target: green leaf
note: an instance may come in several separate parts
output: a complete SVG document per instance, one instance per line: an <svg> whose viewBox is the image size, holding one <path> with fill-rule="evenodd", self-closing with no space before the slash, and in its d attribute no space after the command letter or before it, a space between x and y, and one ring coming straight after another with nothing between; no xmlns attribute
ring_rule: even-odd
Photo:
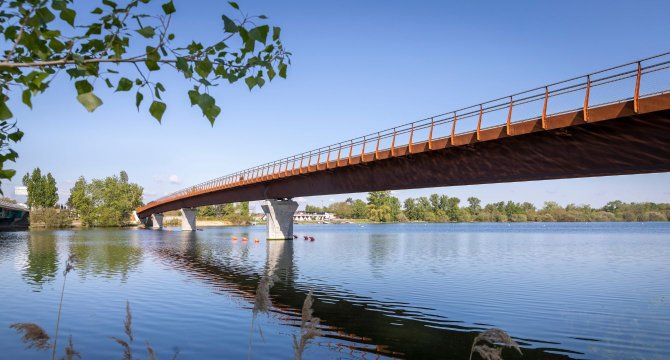
<svg viewBox="0 0 670 360"><path fill-rule="evenodd" d="M184 57L177 57L176 62L176 67L179 71L186 72L190 69L189 68L188 63Z"/></svg>
<svg viewBox="0 0 670 360"><path fill-rule="evenodd" d="M250 76L250 77L245 78L245 82L249 88L251 90L257 83L257 81L255 77Z"/></svg>
<svg viewBox="0 0 670 360"><path fill-rule="evenodd" d="M229 2L230 6L236 9L237 10L239 10L239 6L236 2L230 1Z"/></svg>
<svg viewBox="0 0 670 360"><path fill-rule="evenodd" d="M163 115L167 107L165 103L157 101L153 101L149 109L150 114L155 118L156 118L159 123L161 122Z"/></svg>
<svg viewBox="0 0 670 360"><path fill-rule="evenodd" d="M128 91L132 88L133 84L134 83L130 80L124 77L123 77L119 80L118 85L116 91Z"/></svg>
<svg viewBox="0 0 670 360"><path fill-rule="evenodd" d="M48 23L54 20L55 16L49 9L45 7L41 7L36 10L36 16L40 18L40 20L44 23Z"/></svg>
<svg viewBox="0 0 670 360"><path fill-rule="evenodd" d="M32 109L32 105L31 98L32 95L29 89L27 89L22 92L22 102L27 106Z"/></svg>
<svg viewBox="0 0 670 360"><path fill-rule="evenodd" d="M193 106L197 104L198 104L199 98L200 95L198 91L194 89L195 90L189 90L188 93L189 99L192 107Z"/></svg>
<svg viewBox="0 0 670 360"><path fill-rule="evenodd" d="M60 41L54 38L49 41L49 46L55 53L59 53L65 49L65 45Z"/></svg>
<svg viewBox="0 0 670 360"><path fill-rule="evenodd" d="M77 100L86 108L88 112L94 112L99 106L103 104L101 99L91 92L83 93L77 96Z"/></svg>
<svg viewBox="0 0 670 360"><path fill-rule="evenodd" d="M75 11L71 9L65 8L60 13L60 18L65 21L69 24L74 27L74 23L76 15Z"/></svg>
<svg viewBox="0 0 670 360"><path fill-rule="evenodd" d="M65 0L53 0L52 3L52 8L59 11L64 10L67 6L67 4Z"/></svg>
<svg viewBox="0 0 670 360"><path fill-rule="evenodd" d="M100 7L96 7L92 12L91 10L91 14L95 14L98 15L103 13L103 11Z"/></svg>
<svg viewBox="0 0 670 360"><path fill-rule="evenodd" d="M0 178L11 180L12 178L16 173L16 171L11 169L0 169Z"/></svg>
<svg viewBox="0 0 670 360"><path fill-rule="evenodd" d="M195 69L196 73L202 77L203 78L207 78L207 76L211 73L212 69L212 64L208 58L206 58L203 60L196 63Z"/></svg>
<svg viewBox="0 0 670 360"><path fill-rule="evenodd" d="M12 113L4 101L1 101L0 104L0 120L7 120L13 117L13 115Z"/></svg>
<svg viewBox="0 0 670 360"><path fill-rule="evenodd" d="M269 32L269 26L267 25L263 25L254 28L249 31L249 36L253 39L257 41L265 44L267 39L267 36Z"/></svg>
<svg viewBox="0 0 670 360"><path fill-rule="evenodd" d="M146 66L148 70L153 71L161 70L157 62L155 61L150 60L146 60L145 63Z"/></svg>
<svg viewBox="0 0 670 360"><path fill-rule="evenodd" d="M168 15L173 13L176 11L173 1L169 1L169 2L162 5L162 8L165 13L166 14Z"/></svg>
<svg viewBox="0 0 670 360"><path fill-rule="evenodd" d="M234 33L238 31L238 27L234 21L225 15L221 15L224 22L224 31L230 33Z"/></svg>
<svg viewBox="0 0 670 360"><path fill-rule="evenodd" d="M216 118L220 113L221 109L215 103L215 99L208 94L204 93L199 95L198 104L202 111L204 116L209 120L212 127Z"/></svg>
<svg viewBox="0 0 670 360"><path fill-rule="evenodd" d="M86 93L91 93L93 90L93 86L86 80L80 80L76 82L75 83L75 87L79 95Z"/></svg>
<svg viewBox="0 0 670 360"><path fill-rule="evenodd" d="M273 27L273 37L272 35L273 41L277 41L278 40L280 36L281 28L279 27Z"/></svg>
<svg viewBox="0 0 670 360"><path fill-rule="evenodd" d="M142 93L138 91L136 94L136 106L139 112L139 109L140 105L143 100L144 97Z"/></svg>
<svg viewBox="0 0 670 360"><path fill-rule="evenodd" d="M146 38L153 38L155 35L155 28L150 26L146 26L148 27L144 27L141 29L135 31Z"/></svg>
<svg viewBox="0 0 670 360"><path fill-rule="evenodd" d="M112 9L116 9L118 5L114 2L109 0L102 0L102 2L103 4L108 6L112 8Z"/></svg>
<svg viewBox="0 0 670 360"><path fill-rule="evenodd" d="M108 78L105 78L105 82L108 87L109 88L113 88L113 84L111 82Z"/></svg>
<svg viewBox="0 0 670 360"><path fill-rule="evenodd" d="M287 65L284 63L280 63L278 66L279 72L279 76L285 79L286 79L287 73Z"/></svg>
<svg viewBox="0 0 670 360"><path fill-rule="evenodd" d="M16 132L8 134L8 137L11 141L16 142L20 141L24 135L25 134L21 131L17 130Z"/></svg>

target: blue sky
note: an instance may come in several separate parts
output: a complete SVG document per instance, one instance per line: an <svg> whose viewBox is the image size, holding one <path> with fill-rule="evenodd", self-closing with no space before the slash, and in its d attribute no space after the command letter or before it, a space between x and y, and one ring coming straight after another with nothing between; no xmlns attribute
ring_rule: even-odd
<svg viewBox="0 0 670 360"><path fill-rule="evenodd" d="M167 87L168 109L160 126L146 111L136 112L133 94L115 94L97 89L106 104L90 115L77 103L75 90L66 75L57 79L47 93L35 99L32 111L14 102L13 111L26 136L15 148L21 154L15 167L19 173L12 182L1 184L6 194L13 194L13 187L20 184L22 175L37 166L57 177L62 203L77 177L100 178L126 169L131 179L144 187L147 201L180 188L278 158L429 116L670 50L669 1L517 1L266 1L238 1L244 12L267 15L271 24L281 25L284 44L293 54L288 80L275 80L259 91L249 91L243 83L211 89L223 111L213 128L189 102L185 92L192 86L178 74L169 72L158 75ZM504 200L529 201L539 205L548 200L601 206L609 200L670 202L670 174L625 176L427 189L396 192L400 198L422 196L435 192L460 197L478 196L485 203ZM231 13L224 1L174 1L178 11L172 23L177 43L196 39L208 42L222 35L221 13ZM346 198L340 195L308 198L308 202L319 205ZM367 194L353 194L361 199Z"/></svg>

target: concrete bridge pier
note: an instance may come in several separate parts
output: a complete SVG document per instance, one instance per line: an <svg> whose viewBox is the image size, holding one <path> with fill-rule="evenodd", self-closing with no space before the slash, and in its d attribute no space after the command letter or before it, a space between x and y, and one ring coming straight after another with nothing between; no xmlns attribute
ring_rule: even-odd
<svg viewBox="0 0 670 360"><path fill-rule="evenodd" d="M181 218L181 227L182 231L196 231L196 209L190 208L180 208Z"/></svg>
<svg viewBox="0 0 670 360"><path fill-rule="evenodd" d="M152 228L155 229L159 230L163 228L163 219L164 215L162 214L152 214L151 217L152 224Z"/></svg>
<svg viewBox="0 0 670 360"><path fill-rule="evenodd" d="M293 240L293 216L298 207L298 203L290 199L270 199L265 201L262 207L267 219L267 240Z"/></svg>

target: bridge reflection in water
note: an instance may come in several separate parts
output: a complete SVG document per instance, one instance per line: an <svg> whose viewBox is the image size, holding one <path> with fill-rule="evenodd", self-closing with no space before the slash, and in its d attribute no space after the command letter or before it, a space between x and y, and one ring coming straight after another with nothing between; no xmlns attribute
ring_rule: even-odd
<svg viewBox="0 0 670 360"><path fill-rule="evenodd" d="M365 296L360 296L327 284L302 283L298 281L298 273L293 258L294 254L293 241L272 241L263 243L267 248L267 256L263 271L270 275L276 275L279 279L271 290L273 317L280 319L283 325L299 328L300 324L301 309L308 292L312 290L315 297L314 314L322 320L324 336L329 342L317 341L318 345L336 348L344 352L360 352L396 358L467 358L474 338L483 328L430 313L431 309L413 307L409 304L379 300ZM197 232L181 232L181 243L171 247L165 244L154 250L160 259L170 266L244 301L251 312L257 286L262 274L256 268L212 254L211 248L199 244ZM503 350L504 359L570 359L570 354L581 355L572 351L559 348L557 343L534 339L516 339L522 347L523 358L513 351Z"/></svg>

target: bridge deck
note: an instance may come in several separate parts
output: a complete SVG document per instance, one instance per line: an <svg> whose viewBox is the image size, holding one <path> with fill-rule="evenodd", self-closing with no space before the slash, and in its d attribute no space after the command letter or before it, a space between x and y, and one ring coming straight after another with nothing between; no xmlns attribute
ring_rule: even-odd
<svg viewBox="0 0 670 360"><path fill-rule="evenodd" d="M400 189L597 176L659 172L670 172L670 94L659 94L653 96L588 108L586 122L583 109L479 130L415 143L370 151L354 155L348 147L348 156L295 167L286 162L284 169L258 170L236 179L224 178L148 204L137 211L139 217L146 217L153 213L206 205L277 198Z"/></svg>

